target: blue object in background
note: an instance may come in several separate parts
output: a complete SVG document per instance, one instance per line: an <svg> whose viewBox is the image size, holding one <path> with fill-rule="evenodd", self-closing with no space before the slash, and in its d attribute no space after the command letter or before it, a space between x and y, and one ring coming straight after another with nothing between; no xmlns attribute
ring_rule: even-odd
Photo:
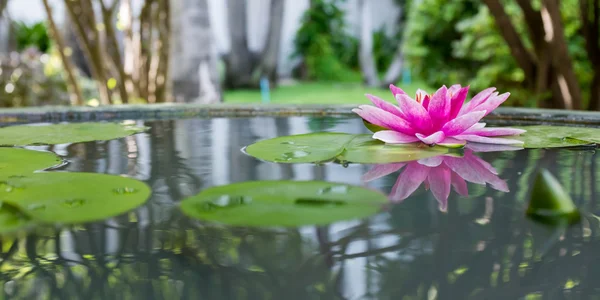
<svg viewBox="0 0 600 300"><path fill-rule="evenodd" d="M402 83L403 85L407 85L411 83L412 82L410 69L406 68L403 68L402 77Z"/></svg>
<svg viewBox="0 0 600 300"><path fill-rule="evenodd" d="M266 77L262 77L260 81L260 85L262 101L264 103L269 103L270 101L270 90L269 81Z"/></svg>

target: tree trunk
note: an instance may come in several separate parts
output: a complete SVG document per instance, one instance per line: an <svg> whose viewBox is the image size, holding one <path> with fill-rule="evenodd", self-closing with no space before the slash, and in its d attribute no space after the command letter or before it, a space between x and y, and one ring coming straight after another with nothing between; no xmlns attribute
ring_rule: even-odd
<svg viewBox="0 0 600 300"><path fill-rule="evenodd" d="M170 61L171 65L170 71L173 79L173 95L177 102L216 103L221 100L218 81L217 58L212 35L207 0L171 0L171 21L172 57L178 58Z"/></svg>
<svg viewBox="0 0 600 300"><path fill-rule="evenodd" d="M533 8L530 0L516 0L523 13L524 18L535 52L535 57L537 61L537 66L536 66L533 79L534 89L537 95L542 95L548 91L552 84L549 74L554 72L552 68L552 58L551 47L548 42L544 40L545 34L545 30L543 25L541 13ZM537 107L563 107L564 105L561 99L557 99L557 97L552 97L551 99L545 98L537 98ZM554 100L554 104L550 102Z"/></svg>
<svg viewBox="0 0 600 300"><path fill-rule="evenodd" d="M126 82L129 78L126 75L121 54L121 50L118 43L116 33L112 24L114 20L114 15L119 1L114 1L110 7L105 5L103 1L100 1L101 11L106 35L108 56L112 59L113 68L119 75L119 82L117 85L122 103L129 103L129 96L126 87Z"/></svg>
<svg viewBox="0 0 600 300"><path fill-rule="evenodd" d="M565 104L565 108L570 109L581 109L582 105L582 99L580 87L576 76L574 72L572 62L567 49L567 42L565 38L558 1L556 0L543 0L542 11L541 10L543 23L546 34L545 39L552 47L553 59L553 63L556 73L560 94L563 99Z"/></svg>
<svg viewBox="0 0 600 300"><path fill-rule="evenodd" d="M156 69L152 78L155 89L154 94L156 98L156 102L166 102L170 101L168 81L167 78L169 73L170 57L171 31L170 0L159 0L159 9L157 25L158 27L158 40L155 41L157 58Z"/></svg>
<svg viewBox="0 0 600 300"><path fill-rule="evenodd" d="M92 76L90 66L86 59L83 48L79 43L77 35L77 29L73 26L62 26L62 34L65 38L65 46L71 48L71 53L70 57L76 68L79 72L81 76L90 77ZM67 9L64 9L63 24L72 24L70 15Z"/></svg>
<svg viewBox="0 0 600 300"><path fill-rule="evenodd" d="M494 0L484 0L495 20L498 29L508 45L512 55L525 74L525 86L533 89L540 95L550 89L552 93L553 106L557 108L580 109L582 101L580 89L567 48L559 7L557 0L543 0L542 10L539 12L534 10L529 0L516 0L522 10L526 25L535 50L535 55L528 51L505 11L500 1ZM540 101L539 105L544 105Z"/></svg>
<svg viewBox="0 0 600 300"><path fill-rule="evenodd" d="M66 49L64 41L60 33L54 20L52 9L49 4L47 0L43 0L43 4L47 15L47 20L49 25L49 29L50 33L54 40L58 48L58 51L66 74L67 80L67 84L70 94L71 105L83 105L83 98L81 90L79 84L75 75L74 67L69 57L65 53L65 49Z"/></svg>
<svg viewBox="0 0 600 300"><path fill-rule="evenodd" d="M225 86L232 89L239 88L250 87L252 79L251 75L254 64L252 55L248 48L247 37L247 11L246 0L227 0L227 13L229 27L230 43L230 50L225 59L226 69L225 82Z"/></svg>
<svg viewBox="0 0 600 300"><path fill-rule="evenodd" d="M533 42L535 49L542 47L544 40L545 33L540 12L535 10L531 4L531 0L516 0L521 9L523 13L525 23L526 23L530 38Z"/></svg>
<svg viewBox="0 0 600 300"><path fill-rule="evenodd" d="M281 37L283 21L284 7L285 0L271 0L270 13L270 18L268 30L267 40L265 44L257 70L253 71L254 77L259 77L260 78L253 78L253 84L257 86L261 76L266 76L272 84L276 84L277 80L277 66L281 41Z"/></svg>
<svg viewBox="0 0 600 300"><path fill-rule="evenodd" d="M0 54L6 54L10 52L10 46L9 48L10 40L10 21L7 16L4 15L4 12L7 5L8 0L0 0Z"/></svg>
<svg viewBox="0 0 600 300"><path fill-rule="evenodd" d="M391 84L396 84L401 77L404 64L404 56L400 45L386 73L382 82L382 87L387 88Z"/></svg>
<svg viewBox="0 0 600 300"><path fill-rule="evenodd" d="M99 34L96 24L93 8L90 1L64 1L65 5L71 19L72 24L76 28L77 36L83 49L91 68L91 72L97 87L101 104L106 105L111 104L110 93L106 85L107 81L105 66L105 57L104 57Z"/></svg>
<svg viewBox="0 0 600 300"><path fill-rule="evenodd" d="M377 69L373 53L373 35L371 23L371 1L367 0L359 0L360 22L360 38L359 59L363 80L367 86L374 87L379 86L379 81Z"/></svg>
<svg viewBox="0 0 600 300"><path fill-rule="evenodd" d="M582 28L584 39L585 37L587 55L593 67L594 73L591 85L590 96L588 103L588 110L600 110L600 47L599 43L600 27L600 0L591 0L593 2L591 6L589 0L580 0L580 10L582 22Z"/></svg>
<svg viewBox="0 0 600 300"><path fill-rule="evenodd" d="M591 110L600 111L600 70L598 70L599 66L595 65L595 70L590 89L590 98L588 108L588 110Z"/></svg>
<svg viewBox="0 0 600 300"><path fill-rule="evenodd" d="M488 7L490 12L494 17L498 29L508 45L512 55L515 59L520 68L525 72L525 81L531 81L534 77L534 72L535 64L530 52L526 49L515 28L511 22L502 5L499 0L483 0Z"/></svg>
<svg viewBox="0 0 600 300"><path fill-rule="evenodd" d="M0 0L0 16L2 16L4 12L4 10L7 6L8 0Z"/></svg>

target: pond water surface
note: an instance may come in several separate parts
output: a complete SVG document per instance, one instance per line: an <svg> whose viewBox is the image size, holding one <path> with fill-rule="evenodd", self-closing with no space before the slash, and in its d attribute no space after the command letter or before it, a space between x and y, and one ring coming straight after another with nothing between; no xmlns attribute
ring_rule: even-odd
<svg viewBox="0 0 600 300"><path fill-rule="evenodd" d="M279 136L319 131L367 133L360 119L320 118L260 118L247 119L195 119L171 121L138 122L151 128L148 132L112 141L36 147L31 148L54 151L69 162L55 171L86 172L127 175L147 183L154 192L146 204L129 213L100 222L61 228L46 226L15 237L1 238L0 286L5 298L16 299L600 299L600 218L595 217L599 209L597 201L597 154L588 148L565 150L529 150L494 152L473 152L474 160L488 172L468 164L462 166L474 176L464 182L482 180L489 183L485 186L457 181L446 204L434 194L435 177L427 178L431 191L421 185L412 195L399 195L394 186L402 172L392 166L378 178L365 182L364 177L373 166L356 164L294 165L263 162L244 154L240 149L258 140ZM276 180L280 179L329 181L371 187L402 201L385 207L384 211L367 219L343 221L325 226L306 226L298 228L258 228L234 227L204 222L186 217L177 206L180 201L209 187L253 180ZM559 180L585 215L580 222L566 229L538 223L525 217L530 189L536 172L543 167L549 169ZM498 172L490 171L488 163Z"/></svg>

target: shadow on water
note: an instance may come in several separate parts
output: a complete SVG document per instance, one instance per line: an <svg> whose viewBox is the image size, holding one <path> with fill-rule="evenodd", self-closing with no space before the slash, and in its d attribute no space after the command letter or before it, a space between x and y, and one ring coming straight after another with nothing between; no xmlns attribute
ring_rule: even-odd
<svg viewBox="0 0 600 300"><path fill-rule="evenodd" d="M334 181L372 187L389 193L401 172L395 172L368 183L360 181L370 167L362 165L283 165L261 162L243 154L239 149L257 140L318 130L364 133L360 120L327 120L296 118L255 118L251 119L204 119L152 122L150 132L112 141L53 146L52 150L66 157L70 163L63 170L130 175L152 186L153 195L145 205L129 213L100 222L62 228L44 227L22 235L0 239L0 277L5 298L26 299L48 295L50 299L442 299L587 299L600 294L596 264L600 264L600 220L598 216L597 189L598 155L588 150L527 150L476 154L496 169L511 191L507 193L469 183L469 196L463 197L451 191L445 212L439 211L437 198L422 187L405 200L368 219L339 222L328 226L266 229L223 226L186 218L176 207L181 200L211 186L251 180L277 179ZM531 184L537 171L543 167L554 173L586 215L580 223L563 230L531 221L525 216Z"/></svg>

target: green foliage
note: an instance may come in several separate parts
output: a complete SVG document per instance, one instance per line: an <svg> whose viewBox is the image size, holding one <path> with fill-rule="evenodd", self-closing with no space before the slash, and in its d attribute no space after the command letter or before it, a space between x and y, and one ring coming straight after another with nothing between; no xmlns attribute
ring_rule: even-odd
<svg viewBox="0 0 600 300"><path fill-rule="evenodd" d="M437 86L459 82L466 82L467 70L477 70L482 64L473 60L460 58L453 55L453 42L459 40L461 36L456 27L459 22L471 17L477 13L480 5L475 1L467 0L455 1L433 0L424 0L419 3L414 3L409 14L406 29L404 45L405 57L416 76L422 78L430 85Z"/></svg>
<svg viewBox="0 0 600 300"><path fill-rule="evenodd" d="M68 105L69 102L66 83L61 73L55 70L62 70L60 63L47 54L43 54L34 48L29 48L19 54L15 52L5 57L0 57L0 107L15 107L49 105ZM53 64L58 66L58 68L47 68Z"/></svg>
<svg viewBox="0 0 600 300"><path fill-rule="evenodd" d="M535 106L537 97L542 97L546 95L536 95L523 88L524 74L518 66L511 54L508 46L497 30L495 22L486 5L479 1L469 0L452 1L434 0L424 0L419 4L413 5L409 16L404 47L407 61L417 76L422 78L430 85L437 86L457 83L470 84L473 91L479 91L493 85L502 90L510 90L513 95L508 100L510 105L525 106ZM561 10L570 52L578 78L586 91L591 79L590 65L587 61L583 36L578 34L581 25L577 0L561 0ZM503 1L506 11L527 47L532 48L520 8L514 0ZM534 1L534 5L540 4Z"/></svg>
<svg viewBox="0 0 600 300"><path fill-rule="evenodd" d="M23 22L14 22L15 33L17 44L17 49L20 51L30 47L34 47L46 54L50 47L51 42L45 22L39 22L29 25Z"/></svg>
<svg viewBox="0 0 600 300"><path fill-rule="evenodd" d="M321 0L312 1L311 7L305 13L302 20L302 24L296 35L294 42L296 51L293 55L304 57L305 62L309 79L330 80L339 80L343 81L348 79L348 75L352 66L356 66L358 61L358 41L346 32L346 27L344 23L344 12L339 8L339 4L345 0L335 0L331 1Z"/></svg>
<svg viewBox="0 0 600 300"><path fill-rule="evenodd" d="M375 57L376 66L378 70L386 70L389 66L396 52L398 47L399 37L396 35L391 37L385 32L385 28L382 28L373 33L373 53Z"/></svg>
<svg viewBox="0 0 600 300"><path fill-rule="evenodd" d="M341 60L336 54L336 51L331 44L326 34L318 34L313 39L304 56L305 63L307 68L308 78L329 81L350 81L353 79L352 72Z"/></svg>

